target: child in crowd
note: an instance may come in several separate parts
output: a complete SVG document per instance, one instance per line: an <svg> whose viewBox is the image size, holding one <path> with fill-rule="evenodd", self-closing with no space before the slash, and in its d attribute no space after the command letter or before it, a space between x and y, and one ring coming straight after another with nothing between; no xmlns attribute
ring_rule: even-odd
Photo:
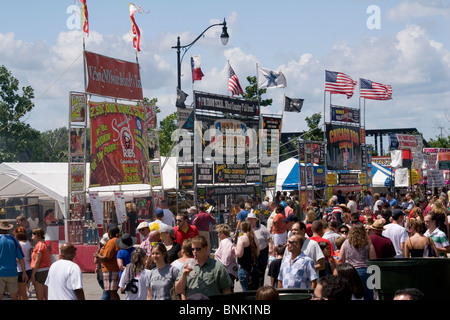
<svg viewBox="0 0 450 320"><path fill-rule="evenodd" d="M329 243L325 241L319 241L319 245L325 257L325 267L323 270L319 270L319 278L329 275L333 275L334 272L336 268L336 262L333 255L333 258L331 255L331 251Z"/></svg>
<svg viewBox="0 0 450 320"><path fill-rule="evenodd" d="M274 250L276 255L276 259L271 262L269 266L268 275L270 278L271 283L272 287L277 287L278 277L279 272L284 253L285 249L285 245L279 245L274 248Z"/></svg>
<svg viewBox="0 0 450 320"><path fill-rule="evenodd" d="M346 239L344 236L342 236L335 239L335 243L337 250L334 251L334 253L335 253L333 257L336 263L340 263L339 259L340 255L340 250L342 245Z"/></svg>

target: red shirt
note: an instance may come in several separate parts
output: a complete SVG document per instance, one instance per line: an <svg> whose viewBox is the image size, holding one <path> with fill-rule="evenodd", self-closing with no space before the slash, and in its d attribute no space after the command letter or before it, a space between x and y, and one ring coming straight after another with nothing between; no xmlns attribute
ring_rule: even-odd
<svg viewBox="0 0 450 320"><path fill-rule="evenodd" d="M317 236L312 236L314 237L309 237L309 239L316 241L318 244L320 241L324 241L327 242L330 248L330 256L334 256L334 251L333 247L331 243L328 239L325 239L321 237Z"/></svg>
<svg viewBox="0 0 450 320"><path fill-rule="evenodd" d="M273 233L276 234L283 234L285 231L286 233L286 223L282 220L286 218L283 213L278 213L275 217L272 224L273 228ZM275 225L275 221L278 228L278 230L276 230Z"/></svg>
<svg viewBox="0 0 450 320"><path fill-rule="evenodd" d="M42 269L43 270L47 270L49 269L51 265L51 261L50 252L45 242L41 241L39 241L36 245L32 253L32 254L31 268L34 268L36 263L37 254L39 253L42 255L40 263L38 267L38 270Z"/></svg>
<svg viewBox="0 0 450 320"><path fill-rule="evenodd" d="M175 241L181 245L182 245L184 240L195 237L195 236L199 235L198 228L192 225L188 225L188 227L186 231L181 230L178 226L174 227L174 235L176 240Z"/></svg>
<svg viewBox="0 0 450 320"><path fill-rule="evenodd" d="M193 225L197 227L198 230L203 231L209 231L210 226L210 222L213 225L217 224L216 223L215 219L208 213L206 212L199 212L195 217L193 221Z"/></svg>

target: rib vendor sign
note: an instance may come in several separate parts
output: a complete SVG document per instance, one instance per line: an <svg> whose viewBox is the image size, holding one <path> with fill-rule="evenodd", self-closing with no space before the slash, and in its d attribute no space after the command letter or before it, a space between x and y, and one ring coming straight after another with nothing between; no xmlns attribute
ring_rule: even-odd
<svg viewBox="0 0 450 320"><path fill-rule="evenodd" d="M90 187L129 184L146 184L150 183L148 164L148 153L144 123L145 119L144 107L104 102L99 103L93 102L89 102L89 112L91 124Z"/></svg>
<svg viewBox="0 0 450 320"><path fill-rule="evenodd" d="M327 170L361 170L361 164L362 156L361 152L360 131L359 127L353 126L344 126L332 124L326 124L328 160Z"/></svg>

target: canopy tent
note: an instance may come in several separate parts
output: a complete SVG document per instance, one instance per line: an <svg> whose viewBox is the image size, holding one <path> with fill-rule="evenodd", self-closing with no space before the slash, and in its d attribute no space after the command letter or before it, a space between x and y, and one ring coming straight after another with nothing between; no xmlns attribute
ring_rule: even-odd
<svg viewBox="0 0 450 320"><path fill-rule="evenodd" d="M276 190L298 190L299 182L299 168L298 159L294 158L291 158L286 160L279 163L277 167Z"/></svg>
<svg viewBox="0 0 450 320"><path fill-rule="evenodd" d="M392 181L392 177L394 176L392 169L386 167L373 162L372 163L372 187L376 188L380 188L389 187Z"/></svg>
<svg viewBox="0 0 450 320"><path fill-rule="evenodd" d="M277 167L276 190L298 190L299 184L299 163L297 158L291 158L286 160L279 163ZM304 167L304 162L300 164ZM319 165L314 164L315 167ZM307 187L310 188L312 187Z"/></svg>
<svg viewBox="0 0 450 320"><path fill-rule="evenodd" d="M53 200L57 202L59 210L65 215L67 199L68 168L67 163L0 163L0 198L25 197L38 197L44 200Z"/></svg>
<svg viewBox="0 0 450 320"><path fill-rule="evenodd" d="M277 190L298 190L299 180L299 173L298 158L291 158L284 161L280 162L277 168L277 172L276 187ZM393 176L393 172L391 169L372 162L372 187L389 187L391 180L391 176Z"/></svg>
<svg viewBox="0 0 450 320"><path fill-rule="evenodd" d="M25 197L38 197L44 200L52 200L56 201L61 212L66 215L68 203L68 163L0 163L0 198ZM89 174L86 183L86 187L88 191L99 192L100 201L114 201L114 191L124 191L125 201L130 201L132 198L137 197L149 196L151 190L149 185L141 184L126 185L89 188ZM162 182L165 190L176 189L177 185L176 176L176 157L170 157L167 162L162 171ZM162 158L160 163L164 164L166 158ZM154 187L153 190L161 190L161 187ZM89 163L87 166L87 172L89 172Z"/></svg>

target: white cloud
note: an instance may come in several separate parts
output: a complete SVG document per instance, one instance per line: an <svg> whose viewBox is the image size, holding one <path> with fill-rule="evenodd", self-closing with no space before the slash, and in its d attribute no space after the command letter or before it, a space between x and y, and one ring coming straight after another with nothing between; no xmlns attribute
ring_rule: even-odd
<svg viewBox="0 0 450 320"><path fill-rule="evenodd" d="M412 19L417 18L423 18L439 16L446 18L450 18L450 5L448 1L438 0L405 0L390 10L388 12L388 17L391 21L400 22L406 22Z"/></svg>
<svg viewBox="0 0 450 320"><path fill-rule="evenodd" d="M273 98L274 106L263 109L264 113L281 113L284 95L305 100L303 111L298 114L290 113L284 115L283 130L291 132L306 130L305 117L317 112L323 112L324 70L345 72L356 80L360 77L392 85L394 99L390 101L367 101L366 128L416 127L429 138L434 137L435 130L423 121L424 112L431 119L446 112L450 103L450 51L443 43L433 38L425 27L411 23L395 34L389 36L367 37L352 45L345 42L333 43L320 58L308 52L299 52L297 58L289 60L278 66L267 65L259 59L258 52L252 52L244 45L240 47L233 46L232 33L239 22L237 12L232 12L227 18L231 42L224 48L219 39L221 28L213 28L195 47L201 47L186 54L182 67L182 89L189 94L187 104L192 101L192 88L189 59L191 54L202 53L205 77L203 81L194 83L194 89L228 96L227 87L228 76L227 63L228 59L244 87L248 85L246 76L256 76L256 62L262 66L282 71L286 76L288 85L286 89L270 89L263 98ZM38 97L57 80L53 87L42 97L26 120L37 130L47 130L67 125L68 113L67 109L69 91L83 91L83 73L82 58L78 58L82 50L82 33L78 31L59 32L55 45L49 46L45 41L27 42L16 39L14 33L0 34L0 60L23 85L32 85ZM144 96L151 98L157 97L162 111L159 120L176 111L176 50L170 48L176 45L177 33L160 33L150 40L150 35L143 34L141 46L143 51L138 54L144 86ZM122 35L103 35L92 30L86 41L86 50L130 61L136 61L129 32ZM443 16L449 14L446 3L405 1L389 12L391 20L395 18L402 6L413 5L407 13L409 17L419 17L419 6L429 8L423 14L429 16L437 14ZM337 95L332 96L334 102L352 107L358 107L358 95L355 91L355 96L349 100ZM183 45L195 39L193 33L186 31L179 35ZM439 3L442 12L436 13ZM214 20L210 23L223 22Z"/></svg>

